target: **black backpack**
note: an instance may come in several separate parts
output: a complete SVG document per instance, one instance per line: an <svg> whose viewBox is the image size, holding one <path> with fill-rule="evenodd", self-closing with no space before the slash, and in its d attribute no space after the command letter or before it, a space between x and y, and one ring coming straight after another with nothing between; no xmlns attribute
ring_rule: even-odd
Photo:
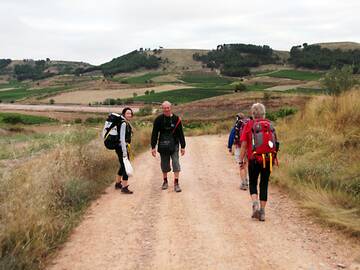
<svg viewBox="0 0 360 270"><path fill-rule="evenodd" d="M116 149L119 146L120 142L120 130L121 124L125 121L123 117L123 116L120 115L116 113L110 113L107 118L105 122L102 134L102 136L104 140L104 144L107 149L112 150Z"/></svg>

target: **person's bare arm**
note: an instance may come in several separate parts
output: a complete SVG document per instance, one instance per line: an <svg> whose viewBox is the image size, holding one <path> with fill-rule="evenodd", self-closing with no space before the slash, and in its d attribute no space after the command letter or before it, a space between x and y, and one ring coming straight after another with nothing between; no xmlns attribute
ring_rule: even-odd
<svg viewBox="0 0 360 270"><path fill-rule="evenodd" d="M244 140L241 144L240 155L240 167L243 167L244 165L244 160L246 153L247 146L247 142L245 141Z"/></svg>

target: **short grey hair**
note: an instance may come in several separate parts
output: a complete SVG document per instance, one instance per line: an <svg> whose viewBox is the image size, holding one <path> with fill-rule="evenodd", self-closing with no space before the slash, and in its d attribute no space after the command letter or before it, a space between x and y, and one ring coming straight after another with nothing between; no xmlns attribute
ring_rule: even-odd
<svg viewBox="0 0 360 270"><path fill-rule="evenodd" d="M165 105L172 106L172 104L168 101L164 101L162 104L162 106L167 106Z"/></svg>
<svg viewBox="0 0 360 270"><path fill-rule="evenodd" d="M251 109L251 113L254 119L265 118L266 110L265 111L265 106L263 104L259 103L256 103L252 105Z"/></svg>

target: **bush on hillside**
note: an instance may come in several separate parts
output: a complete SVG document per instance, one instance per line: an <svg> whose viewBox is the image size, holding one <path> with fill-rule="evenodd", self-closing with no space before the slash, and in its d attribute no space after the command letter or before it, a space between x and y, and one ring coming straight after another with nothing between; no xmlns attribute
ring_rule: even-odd
<svg viewBox="0 0 360 270"><path fill-rule="evenodd" d="M0 70L4 68L10 64L12 60L10 59L0 59Z"/></svg>
<svg viewBox="0 0 360 270"><path fill-rule="evenodd" d="M353 77L352 70L353 70L352 66L344 66L341 68L334 68L329 72L327 73L322 81L322 83L324 88L328 93L338 95L345 91L346 91L352 88L357 82Z"/></svg>
<svg viewBox="0 0 360 270"><path fill-rule="evenodd" d="M246 91L247 89L246 85L242 83L237 83L235 86L235 92L239 92Z"/></svg>
<svg viewBox="0 0 360 270"><path fill-rule="evenodd" d="M100 65L100 67L104 75L105 76L112 75L117 73L126 72L130 72L140 68L144 68L148 69L155 68L159 67L160 63L160 59L157 57L152 55L148 55L147 53L135 50L127 54L114 59L107 63Z"/></svg>

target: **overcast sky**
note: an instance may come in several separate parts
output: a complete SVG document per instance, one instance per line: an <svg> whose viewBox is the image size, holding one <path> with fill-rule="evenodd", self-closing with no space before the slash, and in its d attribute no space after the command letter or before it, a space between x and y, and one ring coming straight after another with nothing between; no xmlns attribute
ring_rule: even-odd
<svg viewBox="0 0 360 270"><path fill-rule="evenodd" d="M360 0L301 0L297 1L279 0L247 0L148 0L144 1L126 0L0 0L0 58L22 59L26 58L41 59L48 57L55 60L73 60L99 64L140 47L153 48L160 46L167 48L198 48L211 49L222 43L248 43L261 45L268 44L274 49L289 50L291 45L332 41L351 41L360 42Z"/></svg>

